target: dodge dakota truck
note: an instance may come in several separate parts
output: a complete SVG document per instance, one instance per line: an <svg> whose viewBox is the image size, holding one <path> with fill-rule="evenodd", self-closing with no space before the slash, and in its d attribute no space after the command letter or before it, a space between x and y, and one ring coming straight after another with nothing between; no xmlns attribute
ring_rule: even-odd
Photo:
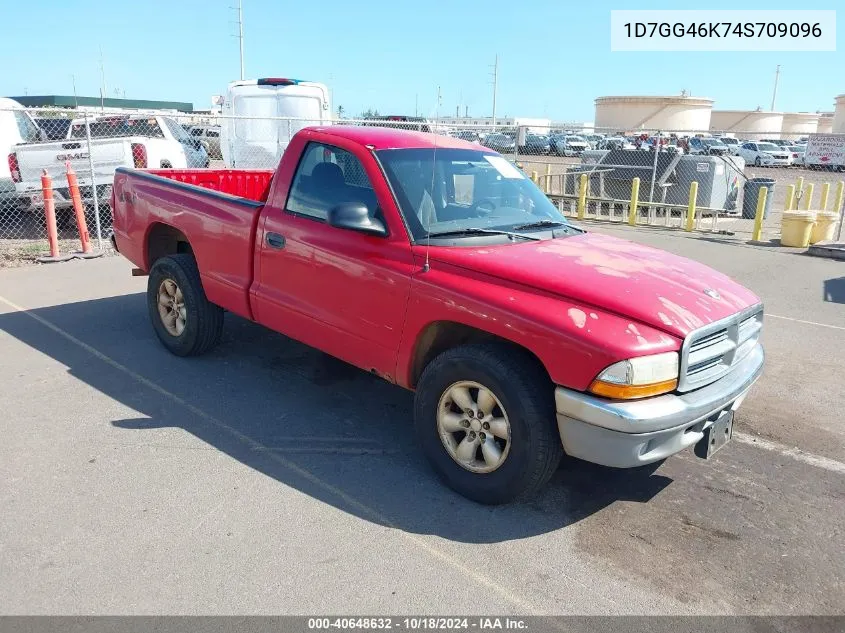
<svg viewBox="0 0 845 633"><path fill-rule="evenodd" d="M760 340L764 310L758 297L723 274L687 259L573 226L521 170L490 149L455 138L379 127L330 126L305 128L295 135L275 170L117 170L112 191L115 248L136 265L135 274L148 275L147 305L154 332L167 349L180 356L200 355L219 342L225 310L282 333L415 393L413 422L418 440L433 469L456 491L481 503L502 503L540 487L550 478L563 454L612 467L634 467L662 460L688 447L706 459L731 439L735 412L762 371L764 355Z"/></svg>

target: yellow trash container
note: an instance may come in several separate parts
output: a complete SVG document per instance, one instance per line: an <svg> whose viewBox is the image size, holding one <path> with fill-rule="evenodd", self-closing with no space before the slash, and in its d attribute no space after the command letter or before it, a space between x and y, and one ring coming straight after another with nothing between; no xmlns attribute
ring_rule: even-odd
<svg viewBox="0 0 845 633"><path fill-rule="evenodd" d="M812 229L810 240L810 244L814 244L821 241L829 241L834 239L837 222L838 218L838 214L834 212L824 211L819 211L816 217L816 222Z"/></svg>
<svg viewBox="0 0 845 633"><path fill-rule="evenodd" d="M782 215L781 232L781 245L791 247L808 247L811 235L815 221L815 213L808 211L784 211Z"/></svg>

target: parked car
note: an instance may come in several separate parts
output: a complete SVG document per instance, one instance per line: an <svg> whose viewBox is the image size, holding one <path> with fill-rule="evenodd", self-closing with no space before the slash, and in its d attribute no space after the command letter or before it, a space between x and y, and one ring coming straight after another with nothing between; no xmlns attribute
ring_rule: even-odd
<svg viewBox="0 0 845 633"><path fill-rule="evenodd" d="M725 155L729 154L729 148L717 138L705 138L693 137L688 140L689 154L694 155Z"/></svg>
<svg viewBox="0 0 845 633"><path fill-rule="evenodd" d="M738 139L733 137L719 137L719 141L726 146L728 151L727 153L731 155L738 155L738 151L743 142Z"/></svg>
<svg viewBox="0 0 845 633"><path fill-rule="evenodd" d="M786 148L792 155L792 164L796 166L804 166L804 158L806 149L806 145L791 145Z"/></svg>
<svg viewBox="0 0 845 633"><path fill-rule="evenodd" d="M66 182L66 162L70 162L77 174L83 202L93 202L95 185L99 202L108 202L115 169L120 166L174 168L207 167L209 163L208 155L199 140L191 138L175 120L169 117L145 115L110 115L89 120L87 132L85 119L74 119L71 123L66 140L52 142L15 145L8 161L16 166L15 184L19 205L26 210L37 211L43 208L41 175L45 168L54 181L54 197L57 210L70 210L72 202L68 187L61 184ZM87 137L90 131L91 149L95 175L92 182ZM71 217L67 212L59 216L60 224L67 223Z"/></svg>
<svg viewBox="0 0 845 633"><path fill-rule="evenodd" d="M220 126L212 126L208 125L204 126L197 125L191 127L189 133L192 138L198 139L203 143L210 158L213 159L222 160L222 156L220 144Z"/></svg>
<svg viewBox="0 0 845 633"><path fill-rule="evenodd" d="M519 146L519 152L531 155L545 155L550 153L550 140L548 136L536 134L525 134L525 144Z"/></svg>
<svg viewBox="0 0 845 633"><path fill-rule="evenodd" d="M43 132L45 136L45 140L59 140L67 137L68 130L71 124L71 119L67 118L35 118L34 121Z"/></svg>
<svg viewBox="0 0 845 633"><path fill-rule="evenodd" d="M597 149L606 150L635 150L636 146L625 137L608 137L599 142Z"/></svg>
<svg viewBox="0 0 845 633"><path fill-rule="evenodd" d="M759 142L772 144L783 148L788 147L792 142L788 140L784 139L760 139Z"/></svg>
<svg viewBox="0 0 845 633"><path fill-rule="evenodd" d="M258 323L416 393L413 411L391 418L413 424L423 452L442 479L457 492L482 503L503 503L542 486L555 472L562 454L622 469L656 462L694 445L699 456L708 457L730 440L735 412L762 371L765 356L760 341L764 313L758 297L728 277L697 262L641 245L574 227L528 177L499 154L457 139L384 128L332 126L299 130L274 171L243 171L244 178L195 178L196 171L118 169L114 182L114 244L147 277L147 310L158 339L173 355L190 356L206 353L221 339L225 311Z"/></svg>
<svg viewBox="0 0 845 633"><path fill-rule="evenodd" d="M514 139L502 133L491 133L486 135L482 142L483 145L488 148L501 153L513 154L516 146Z"/></svg>
<svg viewBox="0 0 845 633"><path fill-rule="evenodd" d="M551 138L550 145L550 150L554 153L560 156L580 156L583 152L589 150L590 146L585 139L577 135L556 135Z"/></svg>
<svg viewBox="0 0 845 633"><path fill-rule="evenodd" d="M597 149L600 142L605 138L605 134L591 134L583 136L585 140L589 145L591 149Z"/></svg>
<svg viewBox="0 0 845 633"><path fill-rule="evenodd" d="M320 83L278 77L236 81L229 84L222 105L222 121L220 141L222 158L227 167L270 169L275 167L293 135L300 129L307 126L331 124L332 115L328 87Z"/></svg>
<svg viewBox="0 0 845 633"><path fill-rule="evenodd" d="M748 142L742 145L738 155L744 159L747 164L752 164L756 166L770 166L774 165L787 166L791 165L792 161L791 153L786 149L773 144L760 141L762 142Z"/></svg>
<svg viewBox="0 0 845 633"><path fill-rule="evenodd" d="M481 139L478 133L474 131L470 130L457 130L452 137L471 142L479 143Z"/></svg>

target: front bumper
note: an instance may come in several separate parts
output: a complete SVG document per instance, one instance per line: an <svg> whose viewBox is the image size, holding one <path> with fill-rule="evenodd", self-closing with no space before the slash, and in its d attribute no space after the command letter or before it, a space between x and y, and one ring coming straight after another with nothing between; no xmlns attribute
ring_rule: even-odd
<svg viewBox="0 0 845 633"><path fill-rule="evenodd" d="M602 465L623 468L635 467L661 460L695 444L703 437L705 431L723 411L738 409L754 382L762 375L765 354L759 343L728 375L708 385L684 394L669 394L635 401L614 401L559 387L555 391L558 427L564 448L569 455Z"/></svg>

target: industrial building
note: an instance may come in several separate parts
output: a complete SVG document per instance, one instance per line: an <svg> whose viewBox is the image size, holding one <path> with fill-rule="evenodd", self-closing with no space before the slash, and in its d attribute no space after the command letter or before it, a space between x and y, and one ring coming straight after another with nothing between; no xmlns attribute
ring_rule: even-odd
<svg viewBox="0 0 845 633"><path fill-rule="evenodd" d="M835 109L832 127L832 133L845 133L845 94L841 94L835 98Z"/></svg>
<svg viewBox="0 0 845 633"><path fill-rule="evenodd" d="M749 140L758 140L762 138L779 138L783 125L784 113L767 111L758 109L754 110L713 110L709 130L727 133Z"/></svg>
<svg viewBox="0 0 845 633"><path fill-rule="evenodd" d="M107 98L66 95L44 95L42 96L14 96L8 97L28 108L48 108L71 109L98 113L124 111L128 109L147 112L190 113L194 111L192 102L184 102L135 99Z"/></svg>
<svg viewBox="0 0 845 633"><path fill-rule="evenodd" d="M793 140L800 138L806 137L810 134L814 134L818 132L819 113L784 113L781 131L781 138Z"/></svg>
<svg viewBox="0 0 845 633"><path fill-rule="evenodd" d="M669 131L695 133L709 130L713 100L705 97L694 97L682 94L677 96L606 96L595 99L595 127L597 131L613 131L624 130Z"/></svg>
<svg viewBox="0 0 845 633"><path fill-rule="evenodd" d="M817 133L823 134L827 134L832 133L833 128L834 114L833 112L819 112L819 118L817 130Z"/></svg>

